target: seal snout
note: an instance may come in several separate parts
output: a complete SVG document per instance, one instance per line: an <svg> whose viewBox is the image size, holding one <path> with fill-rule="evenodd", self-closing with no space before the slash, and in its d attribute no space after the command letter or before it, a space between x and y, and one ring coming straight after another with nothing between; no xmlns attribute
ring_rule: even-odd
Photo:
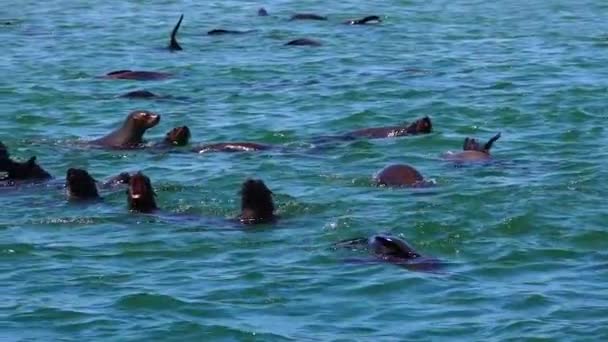
<svg viewBox="0 0 608 342"><path fill-rule="evenodd" d="M150 111L141 110L132 112L133 119L143 127L147 129L156 126L160 121L161 115Z"/></svg>

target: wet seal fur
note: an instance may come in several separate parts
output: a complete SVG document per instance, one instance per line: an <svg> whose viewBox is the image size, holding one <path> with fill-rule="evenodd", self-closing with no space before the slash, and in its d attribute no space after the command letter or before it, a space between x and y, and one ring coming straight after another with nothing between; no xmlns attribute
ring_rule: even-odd
<svg viewBox="0 0 608 342"><path fill-rule="evenodd" d="M260 8L257 13L258 16L267 16L269 15L266 9L264 8Z"/></svg>
<svg viewBox="0 0 608 342"><path fill-rule="evenodd" d="M132 98L130 99L139 98L158 98L159 96L149 91L145 90L135 90L137 91L132 91L124 94L119 97L124 98Z"/></svg>
<svg viewBox="0 0 608 342"><path fill-rule="evenodd" d="M428 271L433 271L442 265L439 260L425 257L420 254L405 241L393 236L385 234L378 234L367 238L359 238L344 240L333 245L334 248L345 248L356 249L363 248L368 250L378 261L387 262L413 270Z"/></svg>
<svg viewBox="0 0 608 342"><path fill-rule="evenodd" d="M234 34L232 35L244 34L252 32L253 31L242 31L234 30L218 29L214 29L207 32L207 35L223 35Z"/></svg>
<svg viewBox="0 0 608 342"><path fill-rule="evenodd" d="M394 164L386 167L380 171L378 173L374 178L378 186L397 187L424 187L433 184L426 181L425 180L421 173L411 166L404 164Z"/></svg>
<svg viewBox="0 0 608 342"><path fill-rule="evenodd" d="M285 44L287 46L321 46L322 44L318 41L312 39L306 38L298 38L300 39L295 39Z"/></svg>
<svg viewBox="0 0 608 342"><path fill-rule="evenodd" d="M36 156L32 156L26 162L17 162L11 159L6 146L0 141L0 180L37 180L35 181L51 179L51 175L36 163Z"/></svg>
<svg viewBox="0 0 608 342"><path fill-rule="evenodd" d="M172 74L168 73L161 72L145 71L121 70L116 70L118 71L113 71L106 74L103 78L108 79L116 79L139 80L160 80L168 78L172 76Z"/></svg>
<svg viewBox="0 0 608 342"><path fill-rule="evenodd" d="M192 149L192 151L200 154L204 153L215 152L248 152L257 151L268 150L272 148L271 146L256 143L246 142L230 142L226 143L218 143L206 144L198 146Z"/></svg>
<svg viewBox="0 0 608 342"><path fill-rule="evenodd" d="M124 149L128 149L140 147L143 142L143 136L147 129L154 127L160 122L160 115L149 111L141 110L137 110L130 113L127 117L122 126L111 133L99 139L94 140L90 142L92 144L111 148Z"/></svg>
<svg viewBox="0 0 608 342"><path fill-rule="evenodd" d="M66 187L69 200L74 200L78 201L85 200L95 200L100 199L95 179L85 170L76 168L71 168L67 170L66 177Z"/></svg>
<svg viewBox="0 0 608 342"><path fill-rule="evenodd" d="M351 19L344 22L344 24L351 25L359 25L374 24L381 23L382 19L378 16L374 15L370 15L372 16L367 16L363 18L359 19Z"/></svg>
<svg viewBox="0 0 608 342"><path fill-rule="evenodd" d="M457 153L447 152L443 157L448 160L461 163L465 162L488 161L492 159L490 153L493 143L501 137L501 133L498 133L493 137L485 144L482 147L477 140L473 138L466 137L463 144L463 151Z"/></svg>
<svg viewBox="0 0 608 342"><path fill-rule="evenodd" d="M240 222L244 224L258 224L275 222L277 218L274 214L274 205L272 195L272 191L266 186L262 180L247 179L242 185L240 193L241 195L241 213L239 217Z"/></svg>
<svg viewBox="0 0 608 342"><path fill-rule="evenodd" d="M129 184L127 191L127 201L129 210L144 213L150 213L158 210L155 200L156 195L152 187L150 179L141 172L139 172L130 177Z"/></svg>
<svg viewBox="0 0 608 342"><path fill-rule="evenodd" d="M431 119L427 116L419 119L410 124L405 124L397 126L380 127L376 127L358 130L346 134L342 137L349 139L358 138L366 138L371 139L396 137L421 134L427 134L432 132L432 124Z"/></svg>
<svg viewBox="0 0 608 342"><path fill-rule="evenodd" d="M184 15L182 14L179 19L177 23L174 27L170 36L170 43L168 47L169 51L179 51L183 50L179 43L177 42L176 35L181 25Z"/></svg>

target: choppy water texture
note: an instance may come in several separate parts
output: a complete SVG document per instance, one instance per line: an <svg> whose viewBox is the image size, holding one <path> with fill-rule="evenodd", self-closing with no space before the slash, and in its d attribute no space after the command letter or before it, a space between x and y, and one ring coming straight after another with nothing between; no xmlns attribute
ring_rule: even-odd
<svg viewBox="0 0 608 342"><path fill-rule="evenodd" d="M2 7L0 32L0 87L1 139L17 158L33 156L57 178L47 186L0 192L0 340L210 341L495 340L606 340L608 336L608 234L606 230L606 98L608 87L608 4L603 0L479 1L292 2L201 1L27 1ZM174 125L189 124L196 142L253 141L291 146L296 151L200 155L92 150L75 147L74 140L98 138L116 126L129 111L140 108L161 112L162 122L148 133L149 140L159 139ZM85 167L99 179L140 168L153 179L164 217L128 213L123 191L104 192L105 202L88 206L68 204L60 186L67 167ZM344 262L366 256L364 252L331 250L333 241L387 231L407 239L418 251L448 263L437 273L408 271L392 265ZM261 177L274 192L281 221L277 226L243 230L220 222L238 214L238 187L246 177ZM323 151L305 152L310 137L411 120L430 114L435 128L432 134L418 137L348 142ZM389 163L409 163L438 183L434 190L395 190L372 187L371 176ZM457 168L440 160L442 152L460 149L466 135L485 140L500 130L502 134L493 151L499 165ZM148 82L102 80L95 77L112 70L127 69L176 72L173 79ZM175 54L162 49L180 13L186 14L179 36L184 51ZM141 88L180 99L158 101L118 99L116 95ZM370 14L386 16L382 26L353 27L340 24L343 20ZM287 22L294 12L315 12L330 17L327 22ZM282 46L286 41L307 36L324 42L319 48ZM215 28L255 30L248 35L211 37L204 33ZM271 17L255 16L260 5L267 8Z"/></svg>

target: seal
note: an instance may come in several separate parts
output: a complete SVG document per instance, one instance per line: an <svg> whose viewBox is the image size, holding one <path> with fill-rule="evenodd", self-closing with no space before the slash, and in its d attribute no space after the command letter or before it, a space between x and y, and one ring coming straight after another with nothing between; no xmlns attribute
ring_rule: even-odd
<svg viewBox="0 0 608 342"><path fill-rule="evenodd" d="M242 185L240 193L241 195L241 213L239 217L240 222L244 224L253 224L270 223L275 222L277 218L274 214L274 205L272 195L273 193L267 187L262 180L247 179Z"/></svg>
<svg viewBox="0 0 608 342"><path fill-rule="evenodd" d="M176 36L179 29L181 25L184 15L182 14L179 19L177 23L174 27L170 36L170 42L168 48L171 51L179 51L183 50L179 43L177 41Z"/></svg>
<svg viewBox="0 0 608 342"><path fill-rule="evenodd" d="M127 117L122 126L104 137L90 142L92 144L110 148L123 149L128 149L140 147L143 142L143 135L147 129L154 127L160 122L160 115L149 111L141 110L137 110L130 113Z"/></svg>
<svg viewBox="0 0 608 342"><path fill-rule="evenodd" d="M118 175L113 177L112 177L103 183L103 187L106 188L111 188L123 185L128 185L132 176L129 172L123 172Z"/></svg>
<svg viewBox="0 0 608 342"><path fill-rule="evenodd" d="M192 151L200 154L204 153L215 152L250 152L255 151L268 150L272 148L271 146L256 143L246 142L229 142L225 143L218 143L206 144L198 146L192 149Z"/></svg>
<svg viewBox="0 0 608 342"><path fill-rule="evenodd" d="M0 141L0 180L6 181L23 180L31 180L38 181L50 179L52 176L36 163L36 156L30 157L26 162L19 162L12 160L6 146Z"/></svg>
<svg viewBox="0 0 608 342"><path fill-rule="evenodd" d="M129 185L127 191L127 201L129 210L144 213L150 213L158 210L155 200L155 194L151 184L150 179L141 172L137 172L136 174L130 177Z"/></svg>
<svg viewBox="0 0 608 342"><path fill-rule="evenodd" d="M159 96L149 91L145 90L135 90L137 91L132 91L124 94L119 97L124 98L128 98L135 99L139 98L143 99L154 98L158 98Z"/></svg>
<svg viewBox="0 0 608 342"><path fill-rule="evenodd" d="M285 44L285 45L292 46L321 46L322 44L318 41L312 39L306 38L298 38L300 39L295 39Z"/></svg>
<svg viewBox="0 0 608 342"><path fill-rule="evenodd" d="M417 120L410 124L405 123L405 124L397 126L379 127L370 128L358 130L346 134L342 137L348 139L365 138L371 139L382 138L397 137L411 135L432 133L432 124L431 119L427 116Z"/></svg>
<svg viewBox="0 0 608 342"><path fill-rule="evenodd" d="M267 16L269 15L266 9L262 7L262 8L259 9L257 13L259 17L260 16Z"/></svg>
<svg viewBox="0 0 608 342"><path fill-rule="evenodd" d="M487 142L483 147L473 138L466 137L464 141L463 147L463 151L457 153L449 152L445 153L443 157L447 160L459 163L470 162L482 162L491 160L490 150L494 142L498 140L501 136L501 133L498 133Z"/></svg>
<svg viewBox="0 0 608 342"><path fill-rule="evenodd" d="M359 19L351 19L344 22L344 24L351 25L359 25L374 24L381 23L382 21L380 17L375 15L370 15L372 16L367 16L363 18Z"/></svg>
<svg viewBox="0 0 608 342"><path fill-rule="evenodd" d="M103 78L110 79L117 79L140 80L159 80L168 78L172 76L172 74L168 73L161 72L145 71L119 70L117 71L113 71L106 74Z"/></svg>
<svg viewBox="0 0 608 342"><path fill-rule="evenodd" d="M297 20L316 20L323 21L327 20L327 17L326 17L311 13L301 13L299 14L295 14L289 19L290 21Z"/></svg>
<svg viewBox="0 0 608 342"><path fill-rule="evenodd" d="M346 240L333 244L334 248L344 248L357 249L362 248L366 249L375 257L377 261L387 262L410 269L415 270L432 271L440 266L440 261L436 259L424 257L420 254L405 241L393 236L385 234L378 234L367 238L358 238Z"/></svg>
<svg viewBox="0 0 608 342"><path fill-rule="evenodd" d="M181 127L176 127L172 129L167 133L162 141L155 145L155 147L172 147L183 146L187 145L191 136L190 129L186 126L179 126Z"/></svg>
<svg viewBox="0 0 608 342"><path fill-rule="evenodd" d="M411 166L404 164L394 164L386 167L377 173L375 177L374 176L377 186L398 187L421 187L430 185L431 183L425 181L421 173Z"/></svg>
<svg viewBox="0 0 608 342"><path fill-rule="evenodd" d="M75 168L71 168L67 170L66 177L66 183L67 193L69 200L77 201L88 200L95 200L100 199L95 180L86 170Z"/></svg>
<svg viewBox="0 0 608 342"><path fill-rule="evenodd" d="M207 35L218 35L237 34L245 34L250 32L252 31L240 31L234 30L218 29L214 29L207 32Z"/></svg>

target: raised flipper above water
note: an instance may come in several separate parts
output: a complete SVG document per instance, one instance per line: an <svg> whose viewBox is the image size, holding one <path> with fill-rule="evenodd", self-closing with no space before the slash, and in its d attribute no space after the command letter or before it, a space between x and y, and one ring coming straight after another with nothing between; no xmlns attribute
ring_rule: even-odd
<svg viewBox="0 0 608 342"><path fill-rule="evenodd" d="M486 143L482 147L476 139L472 138L466 137L463 144L463 151L455 153L451 152L445 153L444 156L445 159L459 163L468 162L483 161L487 161L492 159L490 151L494 143L501 137L501 133L499 133L494 136Z"/></svg>
<svg viewBox="0 0 608 342"><path fill-rule="evenodd" d="M179 51L183 50L179 43L177 42L176 35L181 25L184 15L182 14L179 19L177 23L174 27L171 34L170 39L170 43L168 47L169 50L174 51Z"/></svg>

